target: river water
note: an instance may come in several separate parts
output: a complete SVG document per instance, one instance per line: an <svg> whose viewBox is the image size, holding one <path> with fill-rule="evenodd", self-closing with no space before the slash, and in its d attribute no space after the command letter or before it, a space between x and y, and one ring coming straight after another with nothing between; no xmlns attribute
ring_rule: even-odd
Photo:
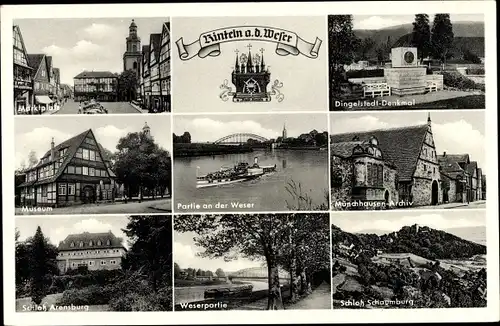
<svg viewBox="0 0 500 326"><path fill-rule="evenodd" d="M305 211L319 210L319 205L327 205L328 199L324 197L328 187L328 156L327 151L310 150L278 150L259 150L249 153L195 157L181 158L174 158L174 211L179 212L191 212L214 211L218 212L231 211L284 211L301 209ZM223 166L232 166L240 162L247 162L253 165L254 157L258 157L259 165L277 165L277 172L262 177L256 180L209 188L196 189L196 180L197 166L200 174L204 174L218 170ZM307 204L303 201L299 204L295 198L287 192L286 187L291 182L301 186L303 196L305 194L312 200L312 204ZM250 204L245 207L231 206L236 203Z"/></svg>

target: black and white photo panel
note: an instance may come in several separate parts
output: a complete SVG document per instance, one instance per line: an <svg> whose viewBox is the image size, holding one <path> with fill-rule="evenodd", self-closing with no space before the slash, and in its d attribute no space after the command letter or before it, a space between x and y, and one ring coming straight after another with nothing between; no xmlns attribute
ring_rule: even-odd
<svg viewBox="0 0 500 326"><path fill-rule="evenodd" d="M174 283L175 311L234 310L276 310L331 309L330 243L329 213L316 213L308 214L294 213L292 214L235 214L213 215L176 215L174 221ZM263 241L254 241L259 238Z"/></svg>
<svg viewBox="0 0 500 326"><path fill-rule="evenodd" d="M171 111L171 99L170 20L167 16L162 18L148 17L131 18L27 19L17 19L13 21L14 107L14 115L119 114L163 113Z"/></svg>
<svg viewBox="0 0 500 326"><path fill-rule="evenodd" d="M330 114L330 155L331 209L335 211L342 210L362 210L419 209L486 208L486 182L485 127L485 111L419 112L377 113L358 113Z"/></svg>
<svg viewBox="0 0 500 326"><path fill-rule="evenodd" d="M15 225L15 302L16 312L94 312L117 311L172 311L172 215L93 215L95 216L17 217Z"/></svg>
<svg viewBox="0 0 500 326"><path fill-rule="evenodd" d="M327 113L277 113L270 114L194 115L174 115L174 131L173 140L175 201L174 206L175 212L201 212L310 211L328 211L329 204L328 165L328 136Z"/></svg>
<svg viewBox="0 0 500 326"><path fill-rule="evenodd" d="M328 15L330 111L438 109L442 110L463 109L485 109L485 26L483 14L418 13L414 15Z"/></svg>
<svg viewBox="0 0 500 326"><path fill-rule="evenodd" d="M136 116L121 116L119 120L111 116L92 117L88 116L47 117L17 118L15 122L15 215L46 214L50 215L134 213L159 213L171 211L172 177L171 144L171 123L169 115L145 115L140 119Z"/></svg>
<svg viewBox="0 0 500 326"><path fill-rule="evenodd" d="M370 214L339 212L331 213L332 255L332 300L334 309L404 309L427 308L478 308L487 306L486 214L485 210L442 210L435 212L374 212Z"/></svg>

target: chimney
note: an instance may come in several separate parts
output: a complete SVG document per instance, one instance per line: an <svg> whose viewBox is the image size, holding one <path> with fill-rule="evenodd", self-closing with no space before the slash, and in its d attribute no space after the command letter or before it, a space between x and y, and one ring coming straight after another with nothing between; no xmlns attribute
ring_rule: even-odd
<svg viewBox="0 0 500 326"><path fill-rule="evenodd" d="M54 138L52 138L51 145L51 160L54 160L55 158L55 151L54 146L55 148Z"/></svg>
<svg viewBox="0 0 500 326"><path fill-rule="evenodd" d="M258 157L254 157L254 164L258 164Z"/></svg>
<svg viewBox="0 0 500 326"><path fill-rule="evenodd" d="M446 152L443 152L443 157L446 157Z"/></svg>

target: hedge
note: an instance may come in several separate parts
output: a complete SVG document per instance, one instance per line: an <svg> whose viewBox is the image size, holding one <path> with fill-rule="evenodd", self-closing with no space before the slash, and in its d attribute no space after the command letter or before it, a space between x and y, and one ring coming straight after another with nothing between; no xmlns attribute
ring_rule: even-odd
<svg viewBox="0 0 500 326"><path fill-rule="evenodd" d="M57 302L57 304L62 306L67 305L101 305L108 304L111 299L116 296L116 292L114 286L103 286L93 285L80 289L72 289L64 291L62 296Z"/></svg>
<svg viewBox="0 0 500 326"><path fill-rule="evenodd" d="M380 77L384 77L384 69L375 69L373 70L351 70L346 72L347 79L348 78L365 78Z"/></svg>
<svg viewBox="0 0 500 326"><path fill-rule="evenodd" d="M444 85L450 87L456 88L462 90L469 90L473 89L485 91L485 85L476 83L472 80L461 74L457 72L443 72L443 77Z"/></svg>

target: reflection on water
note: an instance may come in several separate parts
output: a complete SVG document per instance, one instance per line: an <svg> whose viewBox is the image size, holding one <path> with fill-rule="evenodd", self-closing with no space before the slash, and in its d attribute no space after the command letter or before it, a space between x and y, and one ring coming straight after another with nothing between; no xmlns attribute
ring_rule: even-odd
<svg viewBox="0 0 500 326"><path fill-rule="evenodd" d="M205 290L210 289L225 287L221 285L212 285L208 286L204 286L184 287L175 287L175 304L187 303L189 302L204 301L204 294ZM257 281L251 280L253 281L244 281L244 283L250 284L254 285L252 291L254 292L268 289L268 285L267 280ZM280 280L281 284L286 284L286 280ZM237 286L236 284L232 286Z"/></svg>
<svg viewBox="0 0 500 326"><path fill-rule="evenodd" d="M300 185L301 191L311 198L313 207L304 210L316 210L318 206L328 202L325 193L328 188L328 158L327 151L301 150L257 150L251 153L185 158L175 158L174 163L174 191L175 209L179 211L196 211L196 209L178 206L179 202L184 205L195 204L201 205L200 211L241 211L245 210L237 207L231 207L231 202L250 203L254 207L247 207L248 211L281 211L290 210L290 205L297 205L296 201L286 190L287 184L293 181ZM260 166L271 165L277 165L277 171L256 180L210 188L196 189L196 179L197 169L201 175L218 170L223 166L232 166L240 162L253 163L254 157L258 157ZM224 207L219 204L229 205Z"/></svg>

